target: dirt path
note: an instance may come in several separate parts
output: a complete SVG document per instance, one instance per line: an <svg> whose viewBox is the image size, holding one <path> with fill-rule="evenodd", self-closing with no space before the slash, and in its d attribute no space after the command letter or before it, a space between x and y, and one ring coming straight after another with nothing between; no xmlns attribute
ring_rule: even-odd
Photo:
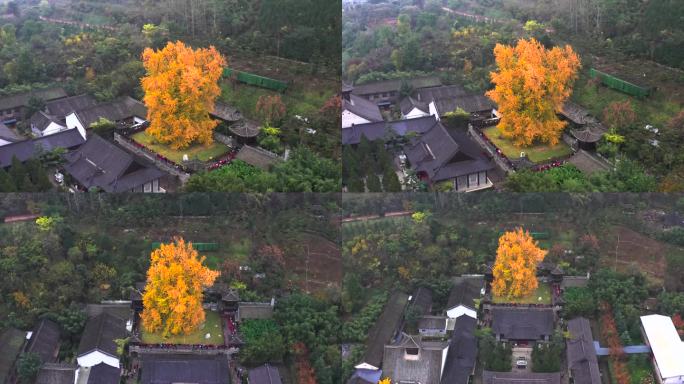
<svg viewBox="0 0 684 384"><path fill-rule="evenodd" d="M77 26L83 28L100 28L116 32L117 28L107 25L96 25L85 23L70 20L55 18L50 18L42 16L39 16L39 20L47 22L57 24Z"/></svg>

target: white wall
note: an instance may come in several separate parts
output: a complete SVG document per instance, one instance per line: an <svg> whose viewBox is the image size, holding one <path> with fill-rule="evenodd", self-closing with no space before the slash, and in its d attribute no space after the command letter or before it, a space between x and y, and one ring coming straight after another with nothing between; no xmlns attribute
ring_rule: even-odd
<svg viewBox="0 0 684 384"><path fill-rule="evenodd" d="M96 365L102 363L106 364L115 368L120 368L119 363L119 359L109 355L96 350L87 354L78 357L77 360L79 366L86 367L91 367Z"/></svg>
<svg viewBox="0 0 684 384"><path fill-rule="evenodd" d="M440 380L443 373L443 370L445 366L445 363L447 356L449 348L448 344L443 350L442 353L442 358L440 372Z"/></svg>
<svg viewBox="0 0 684 384"><path fill-rule="evenodd" d="M354 125L369 123L370 123L370 121L359 116L354 114L348 110L344 110L342 113L342 128L348 128Z"/></svg>
<svg viewBox="0 0 684 384"><path fill-rule="evenodd" d="M42 135L45 136L60 132L61 131L66 130L67 128L58 124L54 122L52 122L42 131Z"/></svg>
<svg viewBox="0 0 684 384"><path fill-rule="evenodd" d="M75 113L72 113L66 116L66 124L68 129L77 128L81 134L84 139L86 139L86 130L83 126L78 118L77 118Z"/></svg>
<svg viewBox="0 0 684 384"><path fill-rule="evenodd" d="M466 315L472 318L477 319L477 315L476 311L472 309L462 305L461 305L451 308L446 311L448 317L454 319L459 317L463 315Z"/></svg>
<svg viewBox="0 0 684 384"><path fill-rule="evenodd" d="M408 114L404 115L403 114L403 119L410 119L422 117L427 116L429 116L429 114L417 108L413 108Z"/></svg>
<svg viewBox="0 0 684 384"><path fill-rule="evenodd" d="M435 116L438 121L440 120L440 117L437 111L434 101L431 101L429 105L429 114L433 116Z"/></svg>

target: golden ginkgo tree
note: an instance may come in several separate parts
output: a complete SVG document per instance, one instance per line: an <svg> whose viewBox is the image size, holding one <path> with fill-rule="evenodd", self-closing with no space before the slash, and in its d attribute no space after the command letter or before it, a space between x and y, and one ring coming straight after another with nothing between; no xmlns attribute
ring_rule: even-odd
<svg viewBox="0 0 684 384"><path fill-rule="evenodd" d="M160 142L169 145L174 149L186 148L194 142L210 145L213 140L213 130L219 124L208 115L214 108L215 101L221 92L218 82L226 65L226 60L214 47L194 49L179 41L169 43L161 50L145 49L142 58L147 74L142 80L142 87L145 93L144 102L148 109L148 118L150 125L146 132Z"/></svg>
<svg viewBox="0 0 684 384"><path fill-rule="evenodd" d="M547 251L541 249L529 233L521 228L511 231L507 231L500 237L493 272L494 279L491 286L494 295L511 298L517 298L525 296L533 292L538 286L536 275L537 265L546 257Z"/></svg>
<svg viewBox="0 0 684 384"><path fill-rule="evenodd" d="M186 243L182 238L177 238L171 243L162 245L151 253L151 263L147 273L147 281L143 298L142 325L147 332L160 333L165 336L192 333L205 321L205 314L202 306L203 290L213 284L219 273L208 268L203 265L205 258L199 256L190 243Z"/></svg>
<svg viewBox="0 0 684 384"><path fill-rule="evenodd" d="M572 85L577 76L577 72L580 67L580 59L570 46L547 49L535 39L520 39L516 46L497 44L494 50L497 70L489 75L496 88L486 93L496 103L502 116L498 128L503 136L512 140L515 145L521 147L530 146L536 142L547 143L553 145L557 144L567 123L559 119L557 114L572 92Z"/></svg>

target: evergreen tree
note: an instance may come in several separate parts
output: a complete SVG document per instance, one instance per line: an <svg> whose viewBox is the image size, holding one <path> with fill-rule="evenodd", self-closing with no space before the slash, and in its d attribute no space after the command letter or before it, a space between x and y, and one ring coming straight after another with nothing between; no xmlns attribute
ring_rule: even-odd
<svg viewBox="0 0 684 384"><path fill-rule="evenodd" d="M32 159L26 162L26 168L30 178L36 190L41 192L49 190L52 186L49 180L45 169L39 160L35 159Z"/></svg>
<svg viewBox="0 0 684 384"><path fill-rule="evenodd" d="M17 188L12 178L4 169L0 168L0 192L16 192Z"/></svg>
<svg viewBox="0 0 684 384"><path fill-rule="evenodd" d="M27 171L25 167L19 159L14 155L11 161L11 165L9 171L9 173L16 186L19 191L22 191L21 183L24 179L24 176L27 175Z"/></svg>
<svg viewBox="0 0 684 384"><path fill-rule="evenodd" d="M348 191L351 192L361 193L365 192L364 183L363 179L357 176L351 179L350 180L348 186Z"/></svg>
<svg viewBox="0 0 684 384"><path fill-rule="evenodd" d="M35 192L37 191L36 187L32 182L28 173L24 172L22 178L17 183L17 187L18 191L23 192Z"/></svg>
<svg viewBox="0 0 684 384"><path fill-rule="evenodd" d="M376 174L372 174L368 176L367 175L366 181L367 179L367 186L369 190L369 192L381 192L382 190L380 181L377 175Z"/></svg>
<svg viewBox="0 0 684 384"><path fill-rule="evenodd" d="M388 167L385 171L383 175L383 184L385 192L401 192L401 185L398 177L396 173L392 168Z"/></svg>

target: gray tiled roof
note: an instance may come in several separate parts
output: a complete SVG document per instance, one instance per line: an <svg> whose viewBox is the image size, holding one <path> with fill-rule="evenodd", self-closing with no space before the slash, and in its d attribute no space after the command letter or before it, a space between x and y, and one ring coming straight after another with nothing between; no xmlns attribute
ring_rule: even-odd
<svg viewBox="0 0 684 384"><path fill-rule="evenodd" d="M383 117L378 107L375 103L357 95L351 94L349 100L343 99L342 110L347 110L358 116L359 116L371 122L383 121Z"/></svg>
<svg viewBox="0 0 684 384"><path fill-rule="evenodd" d="M225 355L202 355L180 354L144 354L142 357L142 371L141 384L148 384L194 383L209 384L230 384L230 375L228 361Z"/></svg>
<svg viewBox="0 0 684 384"><path fill-rule="evenodd" d="M281 378L279 372L277 368L267 363L258 367L249 370L248 376L249 378L249 384L282 384Z"/></svg>
<svg viewBox="0 0 684 384"><path fill-rule="evenodd" d="M589 320L581 317L572 319L568 321L568 330L570 337L567 341L567 356L568 366L576 383L589 384L600 384L601 380L596 353L593 343L592 333Z"/></svg>
<svg viewBox="0 0 684 384"><path fill-rule="evenodd" d="M561 284L561 288L563 289L571 287L585 287L589 284L589 279L585 276L564 276L562 281Z"/></svg>
<svg viewBox="0 0 684 384"><path fill-rule="evenodd" d="M77 366L73 364L47 363L48 364L43 364L38 374L35 384L72 384L74 383Z"/></svg>
<svg viewBox="0 0 684 384"><path fill-rule="evenodd" d="M435 103L436 108L440 116L460 108L469 113L472 113L492 110L495 106L494 102L483 94L472 94L470 95L466 95L449 98L445 98L436 100Z"/></svg>
<svg viewBox="0 0 684 384"><path fill-rule="evenodd" d="M586 124L583 129L571 129L570 132L574 137L580 141L588 143L593 143L599 141L603 137L607 130L602 124L595 122Z"/></svg>
<svg viewBox="0 0 684 384"><path fill-rule="evenodd" d="M38 355L43 363L52 363L57 358L57 354L60 346L60 328L58 324L48 319L42 319L38 323L33 332L25 353L34 353Z"/></svg>
<svg viewBox="0 0 684 384"><path fill-rule="evenodd" d="M130 305L123 303L116 303L96 304L87 304L85 310L88 317L94 317L106 312L117 317L125 320L129 318L131 313Z"/></svg>
<svg viewBox="0 0 684 384"><path fill-rule="evenodd" d="M424 77L420 77L402 80L403 79L386 80L366 83L364 84L356 85L355 84L351 94L364 95L389 92L395 91L399 91L401 87L402 81L405 81L411 85L414 90L422 88L435 87L442 85L441 80L435 76L428 76Z"/></svg>
<svg viewBox="0 0 684 384"><path fill-rule="evenodd" d="M413 92L412 96L417 100L421 102L428 103L435 100L439 99L448 98L452 98L466 95L465 90L461 86L457 85L450 85L448 86L435 87L429 88L419 89Z"/></svg>
<svg viewBox="0 0 684 384"><path fill-rule="evenodd" d="M414 310L420 315L429 315L432 307L433 297L432 290L426 287L419 287L414 293L411 298L409 305L408 310Z"/></svg>
<svg viewBox="0 0 684 384"><path fill-rule="evenodd" d="M214 111L209 114L220 119L226 121L234 122L242 119L242 116L238 109L234 107L224 103L216 101L214 107Z"/></svg>
<svg viewBox="0 0 684 384"><path fill-rule="evenodd" d="M249 138L256 137L261 132L261 128L258 123L247 119L242 119L234 123L229 126L229 130L236 135L245 138Z"/></svg>
<svg viewBox="0 0 684 384"><path fill-rule="evenodd" d="M23 138L10 129L4 124L0 121L0 139L5 141L12 142L17 142L23 140Z"/></svg>
<svg viewBox="0 0 684 384"><path fill-rule="evenodd" d="M590 115L589 111L577 104L570 101L566 101L559 112L562 116L576 124L582 125L586 123L586 120Z"/></svg>
<svg viewBox="0 0 684 384"><path fill-rule="evenodd" d="M248 319L263 319L272 318L274 309L270 302L239 302L238 307L238 311L236 320L240 321Z"/></svg>
<svg viewBox="0 0 684 384"><path fill-rule="evenodd" d="M552 308L546 308L542 309L536 308L518 308L496 307L491 310L492 320L492 329L495 334L499 335L503 334L504 339L521 340L537 340L543 337L552 335L554 330L554 314Z"/></svg>
<svg viewBox="0 0 684 384"><path fill-rule="evenodd" d="M99 351L114 357L117 357L117 345L114 340L118 339L122 339L126 337L125 321L124 320L106 312L104 312L99 315L88 319L79 344L77 356L79 357L94 351Z"/></svg>
<svg viewBox="0 0 684 384"><path fill-rule="evenodd" d="M432 129L413 140L411 145L403 149L413 169L419 172L423 172L434 182L451 179L464 175L492 169L493 165L478 151L479 147L467 135L454 132L450 133L441 123L437 123Z"/></svg>
<svg viewBox="0 0 684 384"><path fill-rule="evenodd" d="M84 109L95 106L98 102L93 97L87 94L83 94L75 96L63 98L52 101L46 103L45 108L46 113L62 119L69 114L75 111L83 110Z"/></svg>
<svg viewBox="0 0 684 384"><path fill-rule="evenodd" d="M406 306L408 303L408 295L402 292L394 291L385 305L379 318L370 330L366 345L366 350L363 362L379 368L383 360L383 353L384 347L397 332L401 324Z"/></svg>
<svg viewBox="0 0 684 384"><path fill-rule="evenodd" d="M259 147L255 147L247 145L244 145L239 151L236 158L256 167L267 170L274 164L280 161L282 159L275 154Z"/></svg>
<svg viewBox="0 0 684 384"><path fill-rule="evenodd" d="M441 384L468 384L469 378L475 366L478 352L477 340L474 334L477 324L477 320L467 316L460 316L456 321L449 347L441 380Z"/></svg>
<svg viewBox="0 0 684 384"><path fill-rule="evenodd" d="M401 112L404 116L411 112L414 108L418 108L421 111L425 113L429 113L429 107L428 102L422 102L415 99L411 96L403 98L399 104Z"/></svg>
<svg viewBox="0 0 684 384"><path fill-rule="evenodd" d="M448 345L448 341L425 341L419 336L409 336L404 334L403 336L397 343L385 346L384 350L383 367L383 376L390 377L393 382L415 382L429 384L439 384L442 370L443 352ZM418 348L419 352L416 359L406 359L406 349Z"/></svg>
<svg viewBox="0 0 684 384"><path fill-rule="evenodd" d="M93 123L97 121L101 118L105 118L113 122L119 121L136 116L145 119L147 116L147 109L143 103L130 97L122 97L110 102L99 104L76 111L76 116L86 129Z"/></svg>
<svg viewBox="0 0 684 384"><path fill-rule="evenodd" d="M48 101L68 96L62 87L54 87L52 88L48 88L19 93L7 96L0 96L0 110L4 110L18 107L27 106L32 96L43 100Z"/></svg>
<svg viewBox="0 0 684 384"><path fill-rule="evenodd" d="M381 139L390 131L399 136L404 136L409 133L413 132L418 133L422 133L426 132L436 125L437 121L433 115L412 119L404 119L395 121L383 122L379 122L355 125L351 127L342 129L342 145L349 145L361 143L361 139L364 135L370 141Z"/></svg>
<svg viewBox="0 0 684 384"><path fill-rule="evenodd" d="M100 363L92 367L91 367L88 375L88 379L86 384L119 384L121 376L121 372L120 369L110 366L104 363Z"/></svg>
<svg viewBox="0 0 684 384"><path fill-rule="evenodd" d="M446 310L462 304L471 308L475 308L475 300L481 298L481 290L484 286L484 276L461 276L454 279L454 284L451 289L447 302Z"/></svg>
<svg viewBox="0 0 684 384"><path fill-rule="evenodd" d="M98 187L107 192L125 192L162 177L164 173L152 165L137 159L131 154L97 135L93 135L88 138L87 142L75 151L65 155L66 162L65 170L82 185L87 188Z"/></svg>
<svg viewBox="0 0 684 384"><path fill-rule="evenodd" d="M6 145L0 148L0 167L6 167L10 165L14 155L19 160L23 162L32 158L41 151L50 151L57 148L63 148L70 149L82 144L86 141L76 128L50 135L41 137L35 139L22 141Z"/></svg>
<svg viewBox="0 0 684 384"><path fill-rule="evenodd" d="M64 127L66 125L60 121L56 116L50 115L42 111L38 111L32 115L29 121L31 128L42 132L53 122L60 125Z"/></svg>
<svg viewBox="0 0 684 384"><path fill-rule="evenodd" d="M418 324L418 329L446 330L446 320L447 320L445 316L435 316L427 315L429 316L424 316L419 319Z"/></svg>

